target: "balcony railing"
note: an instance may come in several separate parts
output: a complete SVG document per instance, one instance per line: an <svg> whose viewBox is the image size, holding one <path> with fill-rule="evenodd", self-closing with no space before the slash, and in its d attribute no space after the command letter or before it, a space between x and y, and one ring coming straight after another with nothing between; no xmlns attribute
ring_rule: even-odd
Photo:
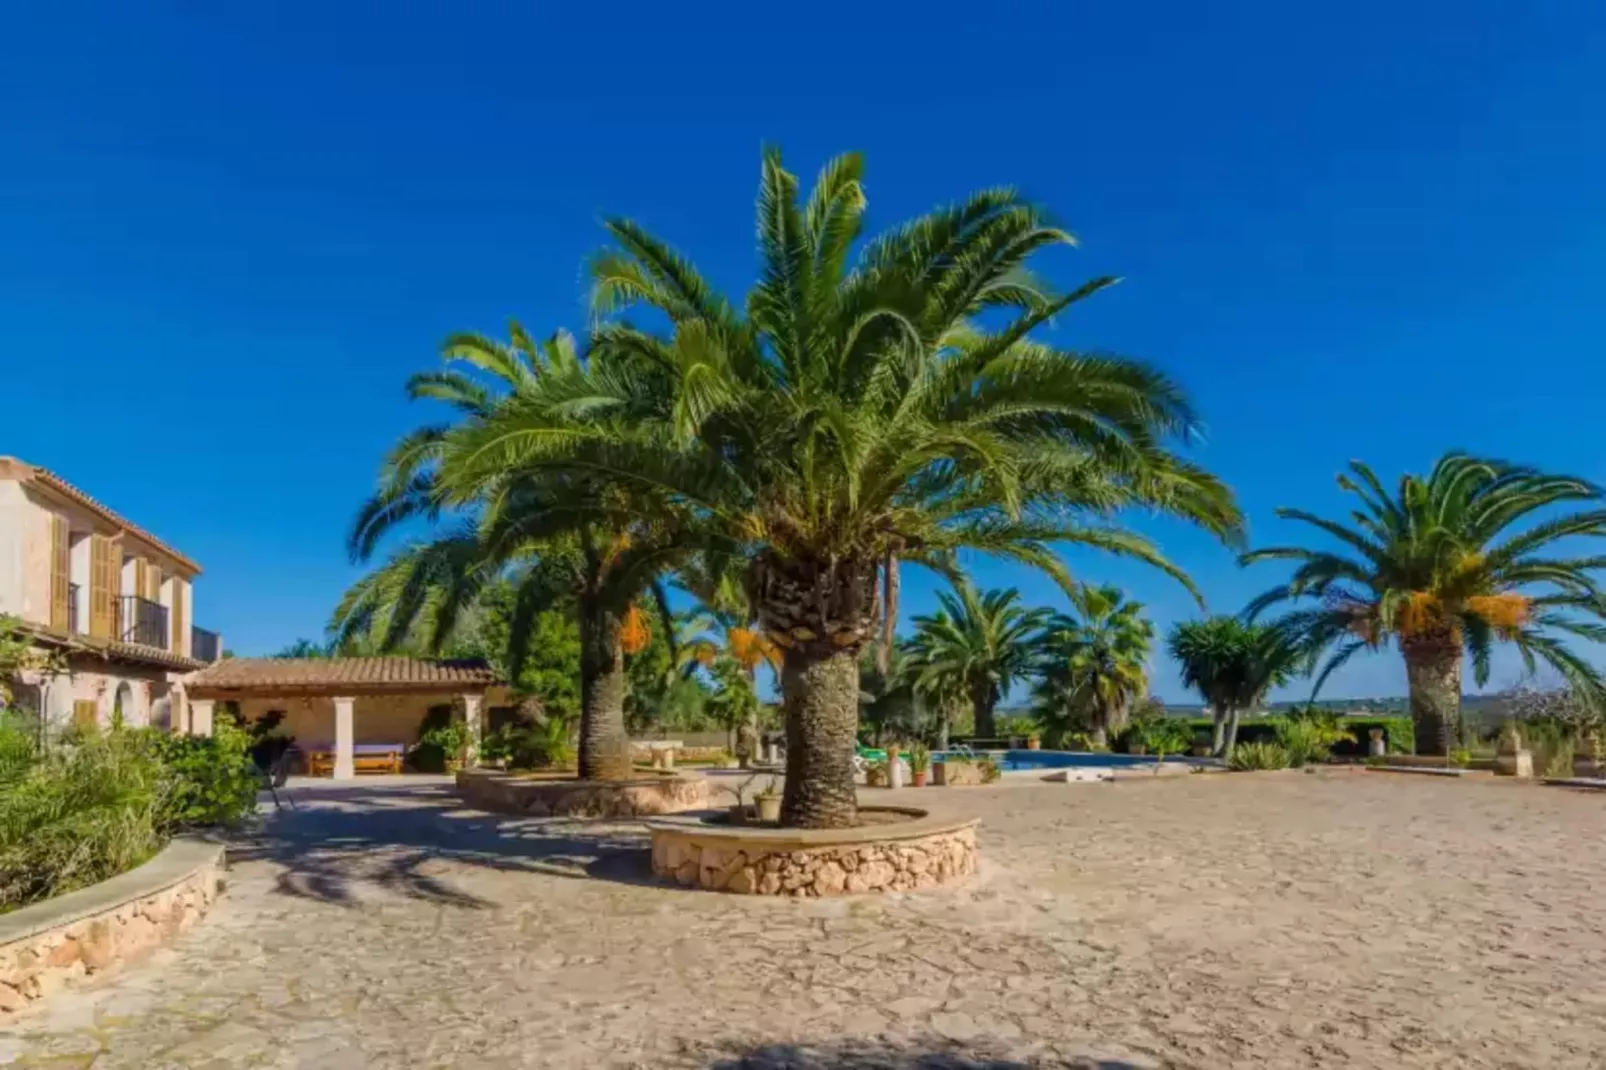
<svg viewBox="0 0 1606 1070"><path fill-rule="evenodd" d="M156 602L137 596L122 596L119 600L119 616L117 633L123 642L131 643L164 650L169 647L168 617L169 609Z"/></svg>
<svg viewBox="0 0 1606 1070"><path fill-rule="evenodd" d="M73 635L82 634L81 624L78 611L80 592L80 585L75 583L69 583L67 597L67 617L68 633Z"/></svg>
<svg viewBox="0 0 1606 1070"><path fill-rule="evenodd" d="M218 661L220 657L220 636L216 633L197 627L191 627L191 656L195 659L203 662L210 663Z"/></svg>

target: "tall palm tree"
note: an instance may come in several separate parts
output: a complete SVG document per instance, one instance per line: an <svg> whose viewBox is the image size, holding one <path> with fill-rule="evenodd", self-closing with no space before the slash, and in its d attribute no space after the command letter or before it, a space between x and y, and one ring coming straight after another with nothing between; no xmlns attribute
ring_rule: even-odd
<svg viewBox="0 0 1606 1070"><path fill-rule="evenodd" d="M625 488L596 474L503 468L466 483L453 481L447 462L454 437L490 421L522 395L551 380L573 379L591 370L568 335L561 333L538 345L515 323L508 344L476 335L457 335L445 345L448 370L414 375L409 382L410 396L447 402L459 411L458 424L423 428L401 440L383 470L380 489L360 511L349 540L353 558L366 561L386 535L406 522L422 516L447 529L433 541L408 548L349 594L337 613L336 634L348 638L384 620L384 647L398 649L429 620L427 649L440 650L486 583L511 578L517 586L508 656L510 673L520 671L537 615L556 600L576 607L581 639L581 691L580 776L590 779L623 779L633 775L624 706L627 689L624 655L645 645L646 633L638 602L650 590L666 618L668 611L658 577L697 551L697 540L680 522L685 514L661 510L645 488Z"/></svg>
<svg viewBox="0 0 1606 1070"><path fill-rule="evenodd" d="M1073 614L1057 615L1048 622L1039 641L1040 701L1054 700L1086 707L1092 740L1096 746L1106 746L1110 735L1125 728L1132 702L1147 690L1147 664L1153 640L1153 625L1142 616L1143 605L1126 599L1121 589L1112 586L1094 587L1079 586L1072 597Z"/></svg>
<svg viewBox="0 0 1606 1070"><path fill-rule="evenodd" d="M830 160L806 199L775 151L763 157L758 202L759 280L741 307L720 296L691 263L630 220L606 223L615 245L593 261L596 348L623 355L608 374L589 374L521 396L499 416L462 434L448 466L465 486L508 467L601 474L663 496L665 509L686 511L745 562L745 585L760 628L784 651L780 680L789 739L783 820L791 826L842 827L857 821L853 772L859 651L873 638L878 588L890 556L951 571L954 552L965 547L1033 565L1070 586L1055 544L1078 544L1138 558L1180 576L1148 540L1113 523L1119 509L1140 504L1194 521L1230 541L1240 533L1240 515L1226 486L1173 451L1195 432L1196 416L1178 386L1149 365L1117 357L1072 352L1031 338L1037 328L1116 280L1101 277L1060 296L1026 269L1033 253L1073 239L1010 189L987 190L860 244L865 198L858 155ZM636 306L668 325L656 333L619 318ZM623 421L621 411L651 415Z"/></svg>
<svg viewBox="0 0 1606 1070"><path fill-rule="evenodd" d="M1236 617L1220 616L1176 625L1168 637L1169 654L1180 664L1183 685L1193 688L1211 708L1214 720L1213 754L1229 760L1234 752L1241 713L1257 708L1272 688L1285 683L1307 660L1304 649L1279 627L1247 623Z"/></svg>
<svg viewBox="0 0 1606 1070"><path fill-rule="evenodd" d="M1391 497L1370 467L1355 461L1337 483L1359 500L1348 525L1295 509L1279 509L1277 515L1315 527L1342 545L1336 550L1272 547L1246 554L1244 561L1289 560L1299 563L1291 578L1256 599L1246 611L1252 616L1281 601L1316 603L1288 614L1279 625L1299 637L1314 656L1331 651L1315 681L1315 690L1352 655L1396 641L1406 663L1417 751L1445 755L1459 733L1464 652L1481 687L1488 681L1492 646L1497 640L1514 643L1530 672L1540 659L1558 671L1587 702L1600 707L1606 697L1598 671L1558 639L1560 632L1599 642L1606 638L1606 603L1592 573L1606 565L1606 556L1576 556L1557 545L1570 537L1606 535L1606 508L1556 511L1556 507L1601 501L1602 489L1584 480L1451 452L1440 459L1426 478L1406 474Z"/></svg>
<svg viewBox="0 0 1606 1070"><path fill-rule="evenodd" d="M962 690L974 709L976 736L985 739L996 738L995 709L999 700L1013 683L1025 678L1033 667L1037 634L1048 618L1047 610L1023 608L1016 588L979 593L969 581L960 581L953 592L939 594L941 609L935 614L914 617L915 633L909 645L916 691L936 695L946 690Z"/></svg>

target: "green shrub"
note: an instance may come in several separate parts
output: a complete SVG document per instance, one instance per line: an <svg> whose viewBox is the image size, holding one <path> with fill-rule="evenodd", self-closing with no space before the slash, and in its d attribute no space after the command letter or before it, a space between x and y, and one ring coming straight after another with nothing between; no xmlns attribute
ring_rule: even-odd
<svg viewBox="0 0 1606 1070"><path fill-rule="evenodd" d="M1574 776L1574 746L1571 740L1563 739L1550 745L1544 765L1543 775L1548 778L1570 778Z"/></svg>
<svg viewBox="0 0 1606 1070"><path fill-rule="evenodd" d="M227 720L218 720L211 737L175 735L153 729L127 733L142 737L160 760L169 782L164 797L160 823L164 833L197 827L234 826L255 812L261 776L250 752L253 737Z"/></svg>
<svg viewBox="0 0 1606 1070"><path fill-rule="evenodd" d="M1315 762L1326 762L1336 745L1342 742L1355 742L1355 736L1341 725L1337 716L1328 714L1294 716L1282 719L1276 728L1277 742L1287 752L1289 764L1296 768Z"/></svg>
<svg viewBox="0 0 1606 1070"><path fill-rule="evenodd" d="M1459 748L1451 751L1449 757L1451 764L1461 768L1470 768L1473 760L1472 752L1468 749L1464 748Z"/></svg>
<svg viewBox="0 0 1606 1070"><path fill-rule="evenodd" d="M570 725L563 719L553 716L531 726L515 729L509 733L509 764L516 768L529 769L562 768L573 764L576 759L576 751L570 736Z"/></svg>
<svg viewBox="0 0 1606 1070"><path fill-rule="evenodd" d="M1368 752L1369 730L1376 728L1383 729L1388 753L1414 753L1414 727L1409 717L1337 717L1335 722L1350 734L1351 739L1338 741L1330 750L1334 756L1349 757L1364 757ZM1280 725L1290 718L1280 716L1269 716L1241 721L1237 738L1239 743L1254 742L1277 742ZM1207 733L1212 730L1213 724L1210 718L1194 718L1186 722L1194 731Z"/></svg>
<svg viewBox="0 0 1606 1070"><path fill-rule="evenodd" d="M1183 754L1192 747L1193 731L1187 722L1176 719L1156 718L1135 722L1127 732L1123 733L1124 743L1123 749L1129 752L1134 744L1142 745L1149 755Z"/></svg>
<svg viewBox="0 0 1606 1070"><path fill-rule="evenodd" d="M443 747L432 741L435 732L451 724L455 717L454 707L449 704L437 704L429 708L421 719L418 730L418 741L408 753L408 762L416 771L431 773L444 772L447 753Z"/></svg>
<svg viewBox="0 0 1606 1070"><path fill-rule="evenodd" d="M1001 775L1001 769L997 761L991 757L985 756L977 760L982 776L983 783L991 783L997 781Z"/></svg>
<svg viewBox="0 0 1606 1070"><path fill-rule="evenodd" d="M0 793L0 912L89 885L137 866L161 847L166 837L162 819L173 782L147 738L135 732L112 732L104 736L89 734L77 743L48 754L38 753L26 769L13 765L12 778Z"/></svg>
<svg viewBox="0 0 1606 1070"><path fill-rule="evenodd" d="M74 732L68 741L48 751L40 748L35 728L12 715L0 714L0 912L96 883L136 866L160 849L174 832L200 826L236 824L255 810L259 776L248 755L249 736L226 720L218 720L212 738L175 736L149 728Z"/></svg>
<svg viewBox="0 0 1606 1070"><path fill-rule="evenodd" d="M1288 751L1280 744L1263 742L1237 743L1229 764L1231 769L1241 771L1256 771L1284 769L1289 767L1290 759Z"/></svg>

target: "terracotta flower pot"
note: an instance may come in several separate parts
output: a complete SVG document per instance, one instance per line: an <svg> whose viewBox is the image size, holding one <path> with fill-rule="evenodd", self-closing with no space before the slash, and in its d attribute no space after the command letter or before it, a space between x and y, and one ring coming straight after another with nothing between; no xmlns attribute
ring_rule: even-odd
<svg viewBox="0 0 1606 1070"><path fill-rule="evenodd" d="M912 772L912 786L917 788L924 787L927 782L928 772L924 770Z"/></svg>
<svg viewBox="0 0 1606 1070"><path fill-rule="evenodd" d="M780 822L782 796L778 795L760 795L756 797L757 815L759 823L775 824Z"/></svg>
<svg viewBox="0 0 1606 1070"><path fill-rule="evenodd" d="M1034 736L1027 739L1027 749L1032 750L1039 750L1041 747L1041 742L1040 738Z"/></svg>

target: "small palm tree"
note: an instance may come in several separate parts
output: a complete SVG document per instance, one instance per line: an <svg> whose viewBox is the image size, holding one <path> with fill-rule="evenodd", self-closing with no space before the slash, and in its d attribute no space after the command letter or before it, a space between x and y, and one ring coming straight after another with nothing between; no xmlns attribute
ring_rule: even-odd
<svg viewBox="0 0 1606 1070"><path fill-rule="evenodd" d="M1316 603L1288 614L1279 625L1300 640L1313 657L1331 651L1315 680L1314 693L1333 671L1357 653L1396 641L1406 663L1416 746L1420 753L1446 754L1459 734L1464 653L1470 659L1477 684L1486 684L1495 641L1514 643L1530 672L1541 659L1559 672L1582 698L1599 707L1606 697L1598 671L1558 639L1561 632L1596 641L1606 640L1606 602L1592 574L1606 564L1606 557L1558 553L1558 543L1573 536L1606 536L1606 510L1563 511L1535 523L1537 513L1573 503L1601 501L1601 488L1579 479L1454 453L1443 456L1426 478L1405 474L1391 497L1368 466L1354 461L1338 485L1359 499L1350 525L1291 509L1279 509L1277 515L1313 526L1341 544L1337 551L1288 546L1262 549L1246 555L1244 561L1291 560L1299 564L1290 580L1265 593L1247 609L1252 616L1281 601Z"/></svg>
<svg viewBox="0 0 1606 1070"><path fill-rule="evenodd" d="M1070 585L1055 545L1078 544L1138 558L1181 576L1146 539L1113 523L1120 509L1141 504L1187 519L1232 541L1241 519L1227 487L1173 451L1192 436L1198 420L1180 389L1157 370L1137 361L1059 349L1030 336L1076 303L1116 281L1104 277L1058 295L1027 269L1034 252L1073 241L1038 208L1007 189L989 190L861 242L866 201L858 155L830 160L807 197L774 151L763 158L758 204L760 277L744 303L724 299L684 257L628 219L606 224L615 244L593 261L594 351L613 355L606 369L520 391L518 402L458 436L446 465L463 488L513 468L628 484L744 562L744 586L760 629L784 652L780 678L789 739L783 822L794 826L841 827L857 821L854 776L859 654L892 601L884 579L893 560L950 570L962 547L1027 563ZM666 328L654 333L617 317L634 306Z"/></svg>
<svg viewBox="0 0 1606 1070"><path fill-rule="evenodd" d="M650 592L667 621L669 608L659 578L700 549L695 536L644 489L631 494L603 476L500 467L479 472L473 481L454 480L447 462L454 437L495 419L525 393L549 383L571 381L588 370L571 337L561 332L538 345L515 323L507 344L477 335L457 335L445 345L448 370L414 375L408 383L410 396L448 402L461 416L457 425L426 427L403 438L383 468L380 489L360 510L348 542L354 559L367 560L386 535L414 518L426 518L447 529L433 541L406 548L347 594L333 624L338 641L348 643L383 622L383 648L397 650L426 631L425 649L439 651L488 583L509 579L517 589L507 654L510 675L521 670L538 614L556 601L576 608L581 640L580 776L589 779L624 779L633 775L624 708L628 688L625 655L643 648L651 634L639 603Z"/></svg>
<svg viewBox="0 0 1606 1070"><path fill-rule="evenodd" d="M916 691L936 696L945 692L962 692L973 706L976 736L985 739L996 738L995 710L998 702L1012 684L1026 677L1034 665L1034 642L1049 613L1043 609L1027 609L1020 604L1019 592L1013 588L980 593L967 581L960 581L952 592L940 594L941 609L935 614L914 617L915 633L909 645Z"/></svg>
<svg viewBox="0 0 1606 1070"><path fill-rule="evenodd" d="M1244 711L1254 711L1273 687L1283 685L1306 661L1303 649L1278 627L1247 623L1236 617L1220 616L1176 625L1168 637L1169 654L1181 665L1183 685L1193 688L1210 707L1214 718L1213 754L1230 761L1235 748L1239 721Z"/></svg>
<svg viewBox="0 0 1606 1070"><path fill-rule="evenodd" d="M1095 747L1107 746L1110 735L1125 728L1132 702L1147 691L1147 664L1153 640L1153 625L1142 616L1142 604L1126 599L1120 588L1079 586L1072 597L1073 613L1052 617L1039 640L1039 684L1035 691L1039 704L1060 707L1046 711L1054 724L1067 720L1072 710L1086 709L1088 729Z"/></svg>

